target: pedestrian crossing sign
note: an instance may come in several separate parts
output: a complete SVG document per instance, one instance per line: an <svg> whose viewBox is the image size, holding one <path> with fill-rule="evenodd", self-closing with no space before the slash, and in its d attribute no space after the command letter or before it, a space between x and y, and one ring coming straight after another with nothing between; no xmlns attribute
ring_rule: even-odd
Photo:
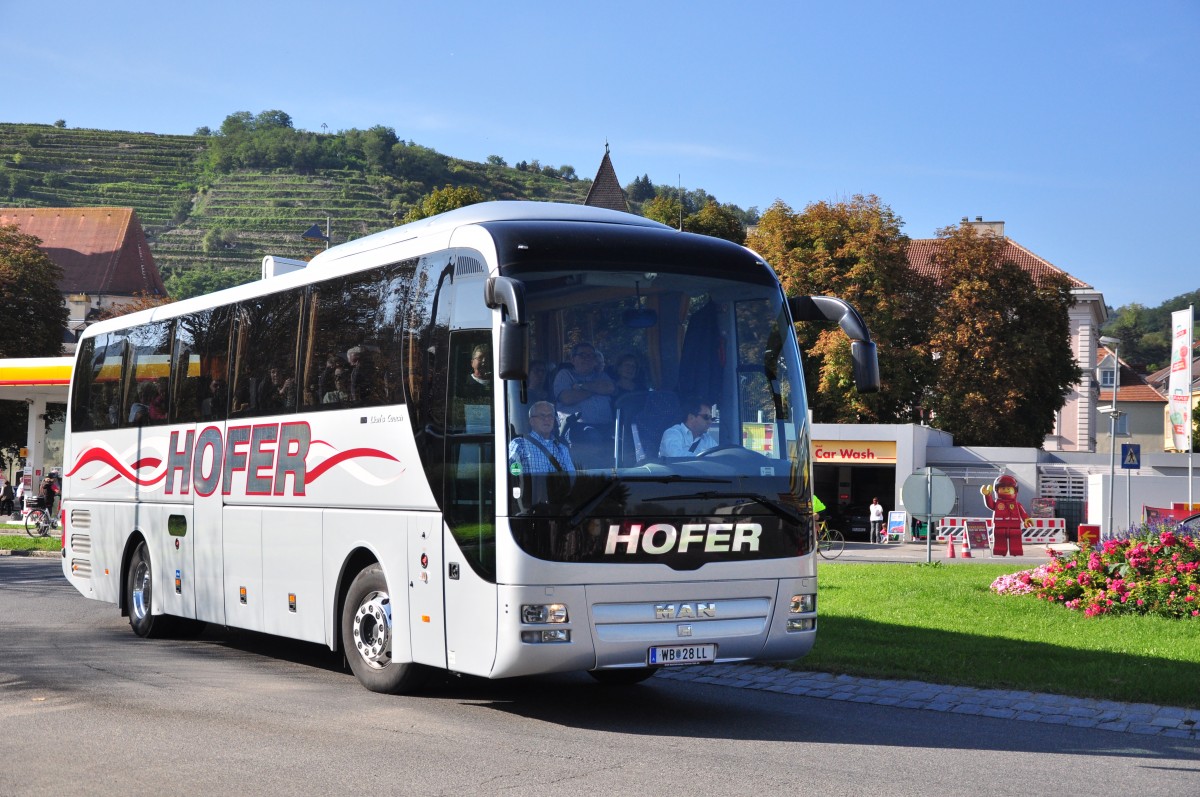
<svg viewBox="0 0 1200 797"><path fill-rule="evenodd" d="M1121 444L1121 451L1122 469L1140 469L1140 444Z"/></svg>

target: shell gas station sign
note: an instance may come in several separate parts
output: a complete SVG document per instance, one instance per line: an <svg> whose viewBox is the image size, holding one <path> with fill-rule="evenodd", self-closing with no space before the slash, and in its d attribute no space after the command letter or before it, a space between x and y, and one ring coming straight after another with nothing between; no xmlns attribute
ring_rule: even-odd
<svg viewBox="0 0 1200 797"><path fill-rule="evenodd" d="M873 464L896 465L897 458L895 441L830 441L816 440L813 444L814 460L815 464Z"/></svg>

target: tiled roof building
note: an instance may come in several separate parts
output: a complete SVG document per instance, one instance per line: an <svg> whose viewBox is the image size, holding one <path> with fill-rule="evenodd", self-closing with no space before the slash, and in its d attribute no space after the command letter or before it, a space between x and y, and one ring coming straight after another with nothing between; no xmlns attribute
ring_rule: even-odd
<svg viewBox="0 0 1200 797"><path fill-rule="evenodd" d="M604 155L598 171L586 198L584 204L589 206L598 207L625 212L629 212L628 204L623 190L616 175L610 159L608 146L606 142Z"/></svg>
<svg viewBox="0 0 1200 797"><path fill-rule="evenodd" d="M84 328L95 311L127 304L136 295L165 297L167 292L151 252L143 229L132 208L94 207L90 208L26 208L0 209L0 224L14 224L23 232L41 240L40 248L64 271L59 287L64 296L69 312L67 342L69 351L76 334Z"/></svg>

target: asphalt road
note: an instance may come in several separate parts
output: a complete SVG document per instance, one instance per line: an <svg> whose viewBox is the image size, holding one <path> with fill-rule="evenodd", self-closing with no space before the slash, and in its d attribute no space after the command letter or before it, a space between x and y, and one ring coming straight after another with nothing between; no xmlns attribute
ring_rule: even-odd
<svg viewBox="0 0 1200 797"><path fill-rule="evenodd" d="M57 560L0 557L0 746L6 761L0 772L0 794L110 794L128 791L194 794L490 794L573 795L620 794L1020 795L1062 793L1195 794L1200 778L1198 742L810 698L661 678L627 689L602 689L583 674L495 682L449 676L416 697L379 696L364 690L325 648L216 628L195 640L139 640L112 606L85 600L62 580Z"/></svg>

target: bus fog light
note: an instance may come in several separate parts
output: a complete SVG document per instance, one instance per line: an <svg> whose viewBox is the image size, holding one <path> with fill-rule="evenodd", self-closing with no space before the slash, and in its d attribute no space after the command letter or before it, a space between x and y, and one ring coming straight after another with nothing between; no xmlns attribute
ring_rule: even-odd
<svg viewBox="0 0 1200 797"><path fill-rule="evenodd" d="M788 618L786 628L787 632L795 632L810 631L815 629L815 618Z"/></svg>
<svg viewBox="0 0 1200 797"><path fill-rule="evenodd" d="M526 624L553 624L564 623L568 621L568 614L565 604L548 604L546 605L522 605L521 610L522 622Z"/></svg>
<svg viewBox="0 0 1200 797"><path fill-rule="evenodd" d="M790 610L791 613L810 613L815 611L815 602L816 598L815 594L802 594L798 595L793 595L791 599Z"/></svg>
<svg viewBox="0 0 1200 797"><path fill-rule="evenodd" d="M543 643L570 643L570 630L566 629L545 629L547 630L529 631L525 631L521 632L521 641L524 643L536 644Z"/></svg>

